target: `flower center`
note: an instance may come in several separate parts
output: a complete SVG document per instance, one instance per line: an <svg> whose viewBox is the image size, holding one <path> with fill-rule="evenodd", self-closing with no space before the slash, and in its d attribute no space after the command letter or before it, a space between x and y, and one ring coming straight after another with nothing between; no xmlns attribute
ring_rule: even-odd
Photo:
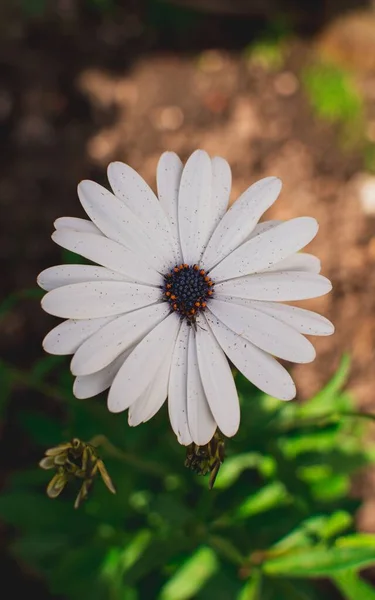
<svg viewBox="0 0 375 600"><path fill-rule="evenodd" d="M183 317L187 318L189 323L194 323L197 313L204 311L207 305L207 301L213 294L213 288L214 284L204 269L200 269L198 265L192 265L182 264L176 266L168 273L164 277L164 281L163 290L164 298L170 305L172 310L178 312Z"/></svg>

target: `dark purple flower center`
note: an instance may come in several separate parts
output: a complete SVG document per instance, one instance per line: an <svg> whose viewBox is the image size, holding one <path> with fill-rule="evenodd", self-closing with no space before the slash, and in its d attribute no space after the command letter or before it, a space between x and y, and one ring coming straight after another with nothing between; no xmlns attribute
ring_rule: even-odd
<svg viewBox="0 0 375 600"><path fill-rule="evenodd" d="M172 310L178 312L181 316L187 318L191 323L198 313L204 311L207 305L207 301L213 296L213 288L214 284L204 269L200 269L198 265L192 265L182 264L176 266L168 273L164 277L164 281L163 290L164 298L170 305Z"/></svg>

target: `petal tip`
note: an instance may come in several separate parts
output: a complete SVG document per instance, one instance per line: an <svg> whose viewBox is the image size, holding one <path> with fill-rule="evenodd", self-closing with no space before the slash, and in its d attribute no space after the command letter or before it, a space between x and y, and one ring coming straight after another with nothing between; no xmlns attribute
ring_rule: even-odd
<svg viewBox="0 0 375 600"><path fill-rule="evenodd" d="M109 411L109 412L117 414L118 413L123 412L123 410L125 410L121 404L119 404L118 399L114 398L114 394L110 392L112 391L112 388L111 388L108 395L107 402L107 407Z"/></svg>

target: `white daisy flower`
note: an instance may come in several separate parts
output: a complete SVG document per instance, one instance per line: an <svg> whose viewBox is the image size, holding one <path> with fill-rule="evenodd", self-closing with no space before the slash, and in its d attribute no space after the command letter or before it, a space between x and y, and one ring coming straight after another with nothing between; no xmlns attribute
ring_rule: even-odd
<svg viewBox="0 0 375 600"><path fill-rule="evenodd" d="M210 158L206 152L199 150L192 154L184 167L176 154L168 151L161 156L157 169L158 198L144 181L131 167L119 162L109 164L108 177L113 193L91 181L82 181L78 187L79 199L90 220L66 217L57 219L52 239L61 246L101 266L72 264L52 267L39 274L38 284L48 292L42 300L43 310L65 320L46 336L43 346L51 354L73 354L71 369L75 379L73 390L76 398L89 398L109 388L108 409L113 412L129 411L129 424L134 426L151 419L167 399L171 425L180 443L204 445L210 441L218 427L225 436L234 436L240 424L239 400L228 360L249 380L263 391L282 400L291 400L297 393L292 378L275 357L299 363L307 363L315 359L315 348L303 335L331 335L335 329L327 319L315 313L281 303L324 295L331 290L331 283L320 274L320 261L312 255L298 252L317 234L318 224L312 217L299 217L286 222L270 221L257 224L261 216L274 202L280 193L281 183L277 177L267 177L250 186L227 211L232 181L230 167L222 157Z"/></svg>

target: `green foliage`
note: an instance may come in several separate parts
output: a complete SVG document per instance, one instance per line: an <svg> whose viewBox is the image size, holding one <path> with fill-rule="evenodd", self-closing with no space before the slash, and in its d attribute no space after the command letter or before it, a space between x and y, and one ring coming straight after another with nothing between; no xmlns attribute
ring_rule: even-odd
<svg viewBox="0 0 375 600"><path fill-rule="evenodd" d="M281 69L285 62L288 50L288 42L291 36L291 31L288 22L283 18L279 18L270 23L265 32L261 35L245 49L245 56L251 65L257 65L268 71L275 71Z"/></svg>
<svg viewBox="0 0 375 600"><path fill-rule="evenodd" d="M272 71L280 69L283 66L285 59L286 48L284 43L277 39L266 39L261 39L255 42L248 47L245 53L250 63L252 64L261 66L263 69Z"/></svg>
<svg viewBox="0 0 375 600"><path fill-rule="evenodd" d="M11 369L7 375L10 388L20 380L59 404L63 419L31 411L19 414L20 423L39 449L41 458L46 448L76 436L87 441L99 434L105 436L101 454L117 489L116 496L110 495L100 480L96 482L89 499L79 510L74 510L73 503L78 490L71 484L58 498L51 500L44 494L50 475L36 468L14 474L0 499L0 517L19 532L11 548L15 556L45 578L52 593L74 600L88 597L93 600L194 600L322 600L331 598L331 589L316 587L316 578L329 578L345 599L374 599L375 590L358 574L360 569L375 564L375 536L355 533L353 516L358 504L348 496L351 475L372 460L373 450L364 448L363 437L366 421L355 416L352 398L343 389L350 363L346 357L338 372L322 391L306 403L282 403L257 391L240 374L236 377L242 408L241 428L237 436L227 442L227 456L212 491L208 491L207 480L183 468L185 450L178 445L168 427L166 409L145 425L133 429L127 426L126 415L113 415L107 411L104 400L75 401L70 392L71 378L62 377L66 370L60 359L44 359L25 373Z"/></svg>
<svg viewBox="0 0 375 600"><path fill-rule="evenodd" d="M330 123L336 123L342 126L347 142L357 141L363 137L363 101L350 73L332 64L322 62L318 62L304 68L302 72L302 81L312 107L318 117Z"/></svg>
<svg viewBox="0 0 375 600"><path fill-rule="evenodd" d="M337 586L342 593L345 600L375 600L375 589L362 579L353 571L345 571L334 577L334 580Z"/></svg>

